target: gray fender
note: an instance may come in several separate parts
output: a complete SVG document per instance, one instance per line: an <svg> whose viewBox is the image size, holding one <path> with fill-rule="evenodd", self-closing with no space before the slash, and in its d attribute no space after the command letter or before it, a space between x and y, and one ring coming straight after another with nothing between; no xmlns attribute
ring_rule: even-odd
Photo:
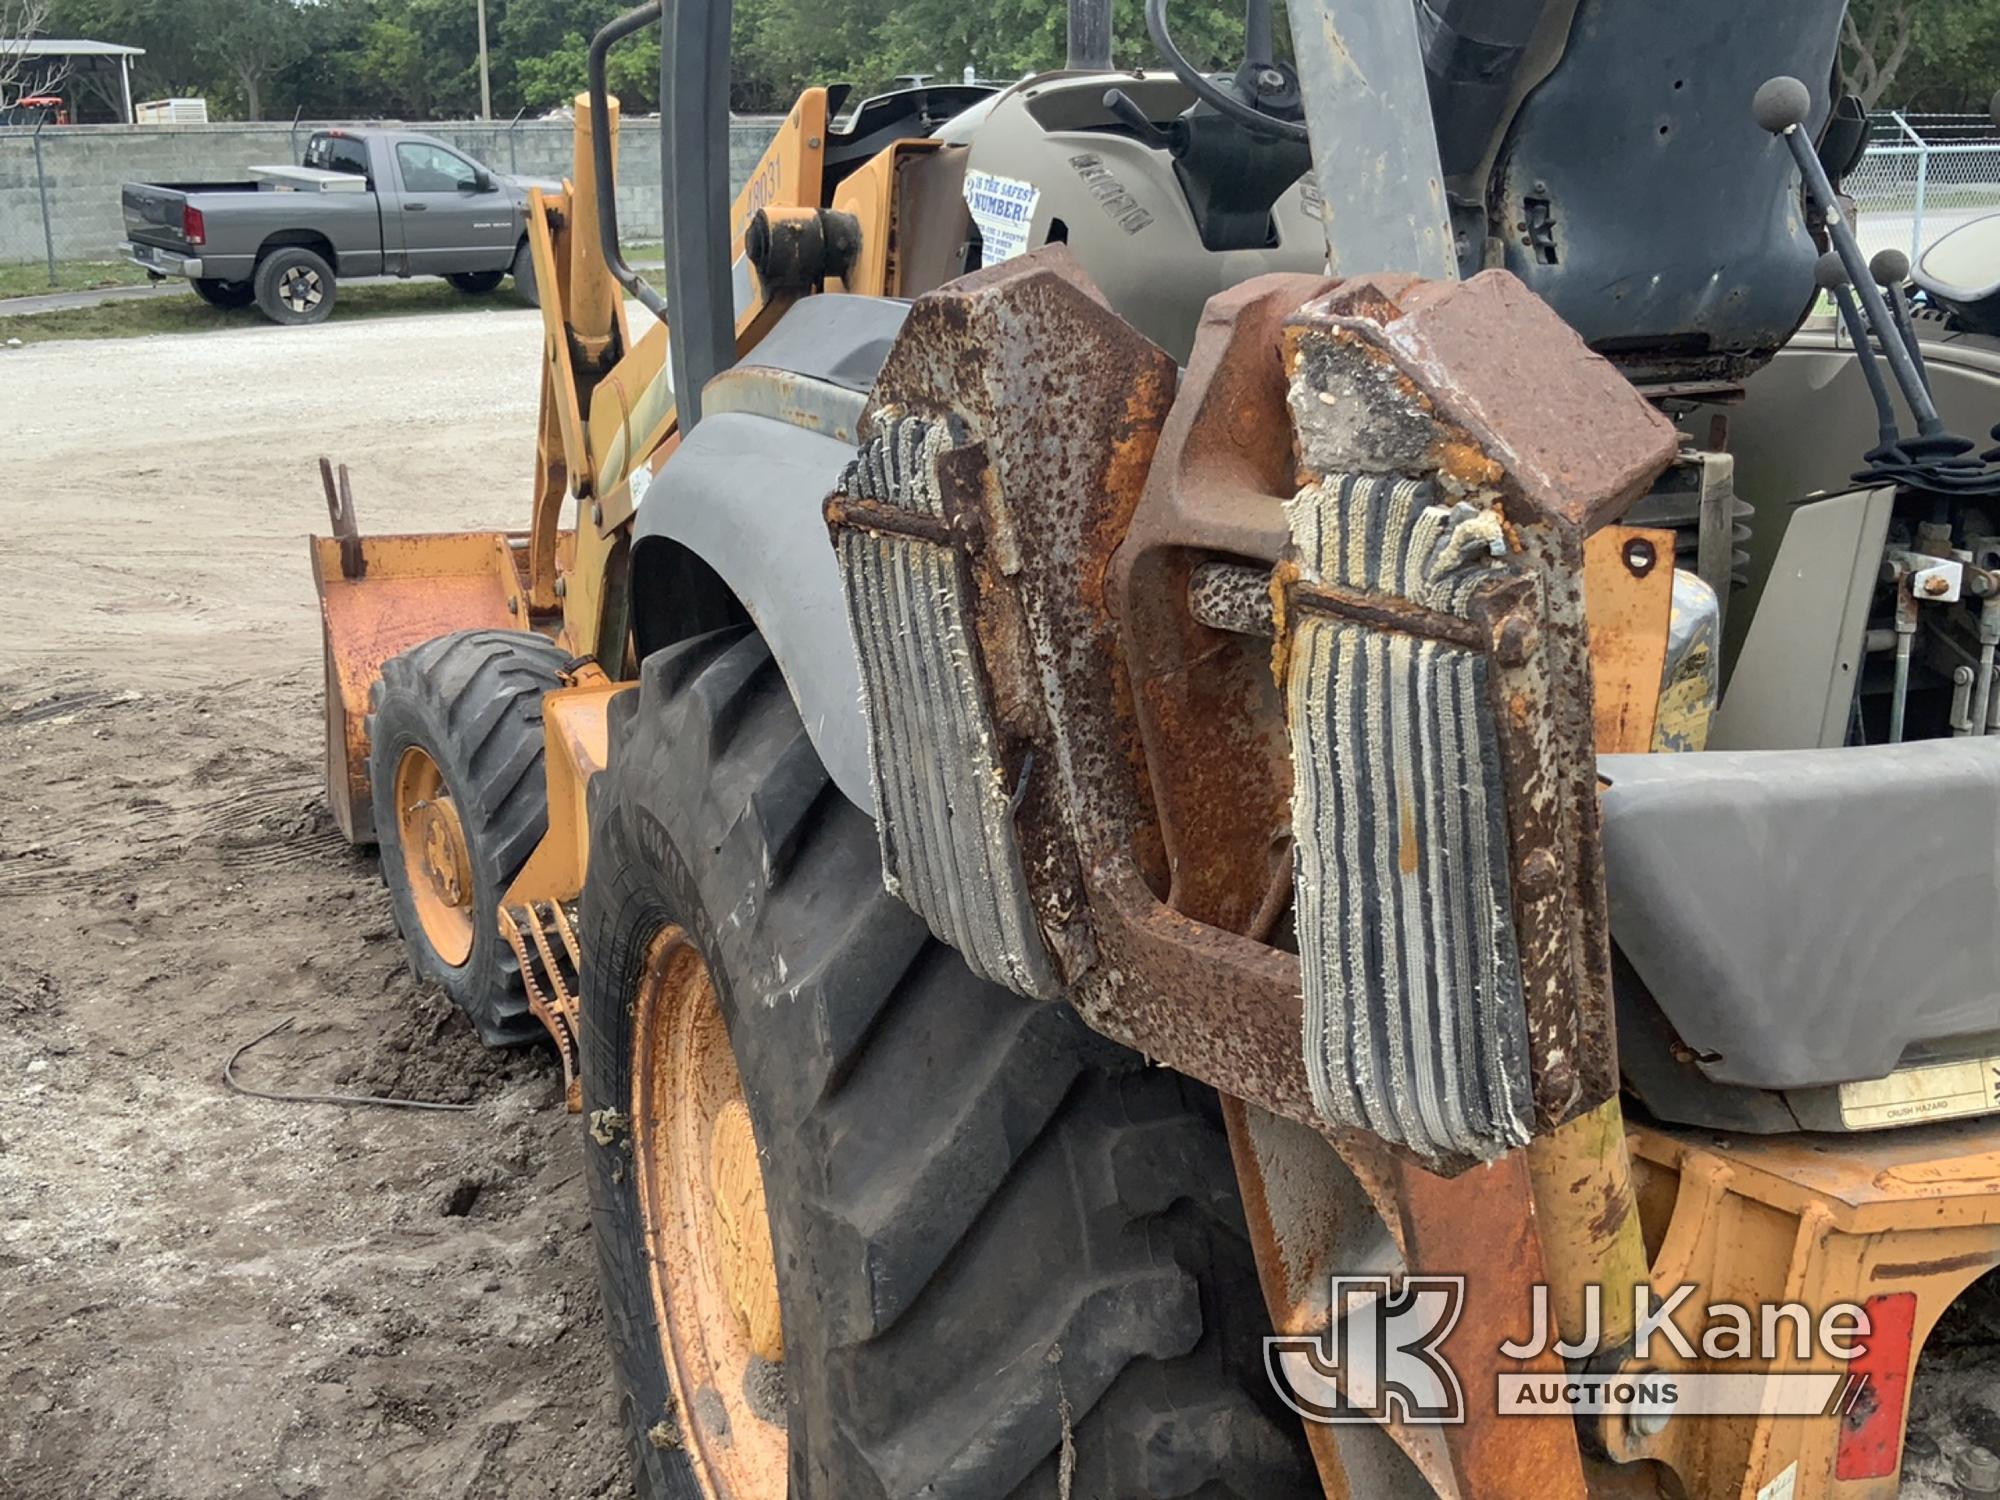
<svg viewBox="0 0 2000 1500"><path fill-rule="evenodd" d="M842 795L872 816L874 801L858 664L836 561L821 509L852 456L866 395L907 312L906 302L824 293L802 299L748 357L704 387L703 416L638 497L632 560L633 623L640 655L747 615L771 646L816 751Z"/></svg>

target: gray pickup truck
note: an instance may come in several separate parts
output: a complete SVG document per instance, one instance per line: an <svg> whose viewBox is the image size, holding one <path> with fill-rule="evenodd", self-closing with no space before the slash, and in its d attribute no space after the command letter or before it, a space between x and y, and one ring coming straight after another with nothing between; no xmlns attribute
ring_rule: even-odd
<svg viewBox="0 0 2000 1500"><path fill-rule="evenodd" d="M492 293L511 272L517 292L530 302L537 300L526 232L529 188L560 186L496 174L441 139L400 128L371 127L322 130L309 137L300 166L252 166L250 181L124 184L125 256L157 278L185 276L204 299L222 308L255 305L275 323L300 324L322 321L334 307L337 277L440 275L468 294Z"/></svg>

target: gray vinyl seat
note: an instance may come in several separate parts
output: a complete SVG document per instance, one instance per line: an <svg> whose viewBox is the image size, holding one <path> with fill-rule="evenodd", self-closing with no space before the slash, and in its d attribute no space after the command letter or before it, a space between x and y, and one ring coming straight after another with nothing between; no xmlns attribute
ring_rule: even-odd
<svg viewBox="0 0 2000 1500"><path fill-rule="evenodd" d="M1931 1054L2000 1030L2000 740L1964 738L1875 747L1603 757L1599 761L1611 924L1628 985L1641 986L1681 1046L1677 1056L1715 1086L1769 1091L1811 1090L1886 1075L1911 1053ZM1630 1048L1648 1046L1644 1021L1623 1025Z"/></svg>

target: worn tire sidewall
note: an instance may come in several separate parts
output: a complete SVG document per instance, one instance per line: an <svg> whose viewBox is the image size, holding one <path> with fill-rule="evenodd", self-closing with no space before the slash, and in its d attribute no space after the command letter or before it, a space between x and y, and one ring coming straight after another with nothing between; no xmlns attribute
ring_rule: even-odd
<svg viewBox="0 0 2000 1500"><path fill-rule="evenodd" d="M327 262L315 253L302 247L292 246L275 249L258 264L253 281L256 305L267 319L282 326L304 326L324 321L331 313L337 299L336 277ZM294 312L280 300L278 287L285 270L303 265L317 271L322 276L323 298L315 308L303 313Z"/></svg>
<svg viewBox="0 0 2000 1500"><path fill-rule="evenodd" d="M673 1407L672 1389L655 1306L629 1115L633 1107L634 1006L647 949L662 930L680 919L675 907L687 904L665 890L669 883L636 856L616 817L602 816L593 805L591 867L583 903L584 973L581 1082L586 1123L587 1176L607 1328L618 1367L621 1416L641 1500L700 1500L702 1491L686 1451L654 1444L648 1435L654 1424L669 1416L684 1428L684 1418ZM624 1129L608 1130L602 1123L612 1114L628 1117ZM705 956L696 928L683 923Z"/></svg>
<svg viewBox="0 0 2000 1500"><path fill-rule="evenodd" d="M237 310L255 303L255 289L252 282L201 278L191 283L197 295L206 303L221 310Z"/></svg>
<svg viewBox="0 0 2000 1500"><path fill-rule="evenodd" d="M529 306L539 307L539 297L531 247L525 240L518 248L512 265L511 272L516 295Z"/></svg>
<svg viewBox="0 0 2000 1500"><path fill-rule="evenodd" d="M504 890L501 874L472 838L468 852L474 879L474 942L464 965L450 965L436 952L419 921L407 876L399 824L393 802L396 766L407 748L422 748L437 763L450 796L463 808L466 789L475 783L470 771L455 754L443 707L429 691L412 694L382 692L370 721L371 740L370 774L377 801L374 813L383 874L399 929L404 935L419 977L435 981L461 1010L474 1012L494 975L504 972L512 953L498 929L497 913Z"/></svg>

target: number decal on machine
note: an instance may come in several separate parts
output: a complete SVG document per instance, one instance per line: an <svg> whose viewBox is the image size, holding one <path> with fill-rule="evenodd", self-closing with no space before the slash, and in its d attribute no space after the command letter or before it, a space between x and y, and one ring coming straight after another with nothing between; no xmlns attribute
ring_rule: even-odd
<svg viewBox="0 0 2000 1500"><path fill-rule="evenodd" d="M1033 183L982 171L969 171L964 182L964 198L981 236L983 263L988 266L1023 254L1029 247L1029 235L1040 192Z"/></svg>

